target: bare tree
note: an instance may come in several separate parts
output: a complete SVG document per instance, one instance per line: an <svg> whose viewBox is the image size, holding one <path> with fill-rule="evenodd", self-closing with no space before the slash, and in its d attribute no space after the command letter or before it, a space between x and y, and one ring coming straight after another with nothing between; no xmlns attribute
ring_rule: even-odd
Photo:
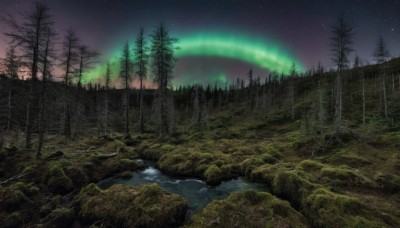
<svg viewBox="0 0 400 228"><path fill-rule="evenodd" d="M144 133L144 126L143 105L143 80L146 78L147 68L148 57L146 45L144 37L144 30L145 29L141 28L135 43L134 58L134 63L137 69L136 73L139 77L140 83L139 102L140 128L140 133Z"/></svg>
<svg viewBox="0 0 400 228"><path fill-rule="evenodd" d="M111 71L110 64L108 61L107 64L105 79L105 119L104 128L104 132L106 135L108 131L109 113L109 85L111 81Z"/></svg>
<svg viewBox="0 0 400 228"><path fill-rule="evenodd" d="M332 33L331 42L330 44L331 48L332 62L336 65L337 69L337 73L335 87L336 92L335 97L335 104L334 127L334 134L337 138L340 136L342 117L342 111L343 107L342 100L342 80L343 72L347 65L348 61L348 54L352 51L353 37L354 26L350 25L346 20L343 14L337 18L336 22L333 26L331 31Z"/></svg>
<svg viewBox="0 0 400 228"><path fill-rule="evenodd" d="M26 112L25 135L25 146L30 149L31 145L31 138L32 124L36 113L32 110L36 105L37 100L36 98L35 87L38 76L39 58L39 54L46 38L46 29L53 24L48 7L45 3L37 2L32 6L33 10L22 17L22 21L19 23L10 15L6 18L6 22L11 29L11 32L4 34L11 39L11 45L15 46L21 49L23 59L25 64L30 67L30 73L31 79L29 83L29 88Z"/></svg>
<svg viewBox="0 0 400 228"><path fill-rule="evenodd" d="M82 87L82 83L83 75L86 71L92 67L92 66L99 54L95 51L90 50L88 46L84 45L80 45L78 48L79 61L79 65L77 73L77 89L74 108L75 112L74 132L74 136L77 136L79 134L80 118L81 113L80 102L81 93Z"/></svg>
<svg viewBox="0 0 400 228"><path fill-rule="evenodd" d="M389 122L388 109L387 99L386 88L386 81L385 68L384 64L390 56L390 54L386 47L386 43L381 35L378 39L377 46L373 54L377 63L381 65L382 73L381 80L382 78L382 89L383 93L384 109L384 113L385 117Z"/></svg>
<svg viewBox="0 0 400 228"><path fill-rule="evenodd" d="M63 49L61 58L63 59L61 64L64 68L65 72L63 80L64 84L63 95L63 122L64 126L63 133L66 137L71 137L71 129L70 114L71 116L68 95L68 86L71 79L70 75L73 71L74 67L78 62L79 53L78 55L79 40L74 30L69 29L66 34L63 41L62 46Z"/></svg>
<svg viewBox="0 0 400 228"><path fill-rule="evenodd" d="M296 75L296 67L295 63L292 63L292 65L290 69L290 87L291 105L291 120L294 120L294 107L295 91L295 87L294 82Z"/></svg>
<svg viewBox="0 0 400 228"><path fill-rule="evenodd" d="M56 57L54 47L54 42L53 40L56 35L49 26L47 30L46 39L43 52L41 52L40 56L42 64L42 79L40 92L39 103L39 125L38 129L39 135L38 144L36 150L36 156L37 158L41 156L41 152L43 144L44 134L46 126L45 116L46 110L46 101L45 97L46 93L46 84L49 79L50 71L52 64Z"/></svg>
<svg viewBox="0 0 400 228"><path fill-rule="evenodd" d="M8 87L8 91L7 118L7 123L6 130L10 132L11 129L13 118L14 94L14 86L15 82L18 78L18 72L21 64L19 59L16 54L15 46L11 46L7 51L5 59L3 61L2 65L3 65L5 69L5 73L9 76L10 80L10 83Z"/></svg>
<svg viewBox="0 0 400 228"><path fill-rule="evenodd" d="M171 128L170 121L171 123L171 108L168 104L173 102L169 102L169 92L171 85L172 73L174 66L175 60L174 56L175 44L178 40L174 38L171 38L168 31L163 24L160 24L155 30L151 37L152 37L151 54L153 66L153 71L155 75L155 80L158 85L159 109L160 113L159 126L159 134L161 138L170 134Z"/></svg>
<svg viewBox="0 0 400 228"><path fill-rule="evenodd" d="M125 138L130 138L129 123L129 91L130 93L129 82L131 77L132 69L132 62L131 51L128 42L127 42L124 47L122 51L122 54L120 60L120 70L121 68L120 74L124 81L125 89L125 103L126 101L125 108Z"/></svg>

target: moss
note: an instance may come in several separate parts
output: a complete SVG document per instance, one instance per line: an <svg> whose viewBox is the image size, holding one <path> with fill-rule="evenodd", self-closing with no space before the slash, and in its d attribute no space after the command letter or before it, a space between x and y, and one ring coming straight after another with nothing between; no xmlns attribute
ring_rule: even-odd
<svg viewBox="0 0 400 228"><path fill-rule="evenodd" d="M33 183L17 182L13 184L9 187L9 188L17 190L21 190L26 196L30 197L35 195L38 194L39 190L39 188Z"/></svg>
<svg viewBox="0 0 400 228"><path fill-rule="evenodd" d="M54 228L59 228L57 227L64 228L71 227L71 226L75 219L73 210L69 208L61 207L63 208L57 208L54 210L41 221L44 223L45 227Z"/></svg>
<svg viewBox="0 0 400 228"><path fill-rule="evenodd" d="M20 208L21 206L29 201L28 197L20 190L8 189L6 190L5 190L1 196L1 197L0 201L3 206L4 209L8 211L14 211Z"/></svg>
<svg viewBox="0 0 400 228"><path fill-rule="evenodd" d="M132 187L120 185L114 185L105 191L101 190L94 184L90 184L82 190L74 200L74 206L79 216L85 223L90 224L97 221L102 221L110 226L123 227L168 227L180 225L184 219L187 208L187 202L183 199L175 194L171 194L163 190L157 184L143 185L136 187Z"/></svg>
<svg viewBox="0 0 400 228"><path fill-rule="evenodd" d="M67 176L66 175L63 169L58 166L51 166L49 170L48 176L49 176L47 183L48 186L50 190L54 193L61 194L65 194L69 192L73 189L73 183L71 179Z"/></svg>
<svg viewBox="0 0 400 228"><path fill-rule="evenodd" d="M118 175L119 177L125 179L129 179L133 177L133 175L131 171L125 171L121 173Z"/></svg>
<svg viewBox="0 0 400 228"><path fill-rule="evenodd" d="M217 166L215 165L210 165L207 170L204 172L204 176L206 180L206 183L211 185L215 185L220 183L223 179L224 178L222 170Z"/></svg>
<svg viewBox="0 0 400 228"><path fill-rule="evenodd" d="M376 217L377 213L373 211L363 204L356 198L346 196L335 193L323 188L318 188L311 193L305 200L303 207L303 209L308 216L312 219L314 225L328 227L351 227L354 225L360 224L360 219L368 227L374 227L385 226L383 221Z"/></svg>
<svg viewBox="0 0 400 228"><path fill-rule="evenodd" d="M263 159L256 157L251 157L253 158L248 158L244 160L241 164L241 168L243 174L244 173L250 168L248 167L252 167L252 168L264 165L266 163L263 160Z"/></svg>
<svg viewBox="0 0 400 228"><path fill-rule="evenodd" d="M86 172L82 167L78 166L71 166L64 169L66 176L67 176L71 179L73 184L75 188L79 188L86 185L89 181L89 179L86 173Z"/></svg>
<svg viewBox="0 0 400 228"><path fill-rule="evenodd" d="M274 164L279 160L268 153L265 153L259 156L259 157L262 161L263 159L263 162L271 164Z"/></svg>
<svg viewBox="0 0 400 228"><path fill-rule="evenodd" d="M119 165L117 171L117 172L130 171L134 171L139 168L141 167L136 161L128 159L122 159L119 161Z"/></svg>
<svg viewBox="0 0 400 228"><path fill-rule="evenodd" d="M373 187L373 183L370 181L365 177L358 173L343 166L339 167L326 167L322 168L321 173L321 177L327 179L328 183L334 186L340 186L344 187L349 186L356 186Z"/></svg>
<svg viewBox="0 0 400 228"><path fill-rule="evenodd" d="M0 217L1 225L1 227L6 228L10 228L21 227L24 221L24 218L21 212L20 211L16 211L6 215L4 217Z"/></svg>
<svg viewBox="0 0 400 228"><path fill-rule="evenodd" d="M288 170L287 164L283 163L272 164L267 164L254 168L251 173L249 179L256 181L263 182L272 187L273 181L276 175L287 170Z"/></svg>
<svg viewBox="0 0 400 228"><path fill-rule="evenodd" d="M50 203L49 203L42 205L39 210L39 214L41 217L45 217L46 216L55 208L54 204Z"/></svg>
<svg viewBox="0 0 400 228"><path fill-rule="evenodd" d="M356 168L371 164L371 161L363 157L355 156L357 155L345 154L341 154L337 155L335 154L327 159L327 161L337 164L343 165L343 164L351 166Z"/></svg>
<svg viewBox="0 0 400 228"><path fill-rule="evenodd" d="M230 194L227 199L213 201L209 204L199 213L193 216L185 227L308 227L306 219L298 212L292 208L288 202L279 199L268 193L258 193L252 189L244 192L237 192Z"/></svg>
<svg viewBox="0 0 400 228"><path fill-rule="evenodd" d="M299 206L302 202L302 199L308 195L316 186L312 183L305 179L299 176L293 171L287 171L277 174L273 180L273 189L274 193L280 195L294 203Z"/></svg>
<svg viewBox="0 0 400 228"><path fill-rule="evenodd" d="M324 165L316 161L310 160L304 160L297 166L300 168L306 171L312 172L316 171L320 171L323 167L325 167Z"/></svg>
<svg viewBox="0 0 400 228"><path fill-rule="evenodd" d="M384 174L380 172L377 172L374 176L374 180L378 183L379 187L386 191L391 193L395 193L400 191L400 176L393 175L389 174Z"/></svg>

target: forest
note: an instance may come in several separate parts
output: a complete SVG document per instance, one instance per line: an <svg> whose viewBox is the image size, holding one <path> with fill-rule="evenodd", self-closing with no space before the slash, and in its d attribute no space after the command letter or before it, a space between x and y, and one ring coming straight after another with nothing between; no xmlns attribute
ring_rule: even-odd
<svg viewBox="0 0 400 228"><path fill-rule="evenodd" d="M51 10L46 3L37 2L23 17L7 15L2 19L10 29L4 33L8 40L7 53L1 58L0 89L0 227L400 227L400 59L390 52L383 36L376 35L376 45L369 50L375 62L371 63L357 55L350 60L357 28L342 14L335 18L328 42L334 68L325 67L321 64L302 72L293 61L288 72L271 71L265 79L257 76L250 65L245 76L224 84L202 84L174 85L175 52L179 49L179 37L172 37L167 23L160 23L154 28L142 28L132 43L128 42L120 47L117 62L100 62L101 53L87 45L72 28L58 35ZM84 76L99 63L105 67L98 81L87 81ZM146 87L144 81L152 81L156 87ZM140 82L132 86L133 79ZM54 77L59 71L62 77Z"/></svg>

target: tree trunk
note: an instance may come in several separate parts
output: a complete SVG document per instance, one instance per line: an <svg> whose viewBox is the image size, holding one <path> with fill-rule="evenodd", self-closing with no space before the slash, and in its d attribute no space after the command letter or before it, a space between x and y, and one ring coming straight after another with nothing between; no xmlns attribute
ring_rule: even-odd
<svg viewBox="0 0 400 228"><path fill-rule="evenodd" d="M30 148L31 146L31 131L32 125L31 127L32 119L32 106L31 108L33 101L33 84L34 82L32 78L29 83L29 89L27 103L26 123L25 128L25 146L26 148Z"/></svg>
<svg viewBox="0 0 400 228"><path fill-rule="evenodd" d="M334 128L335 136L338 137L340 136L341 127L342 103L342 95L341 74L341 70L340 68L337 76L336 79L336 89L335 108L335 126Z"/></svg>
<svg viewBox="0 0 400 228"><path fill-rule="evenodd" d="M139 112L141 113L139 113L140 117L140 133L144 133L144 124L143 107L143 76L140 76L140 86L139 103L139 110L140 108Z"/></svg>
<svg viewBox="0 0 400 228"><path fill-rule="evenodd" d="M109 113L108 106L108 86L107 84L106 89L105 105L105 122L104 133L106 136L108 129L108 111Z"/></svg>
<svg viewBox="0 0 400 228"><path fill-rule="evenodd" d="M129 95L128 80L126 75L125 81L126 85L125 92L125 98L126 102L125 111L125 136L128 137L129 137L130 133L129 132Z"/></svg>
<svg viewBox="0 0 400 228"><path fill-rule="evenodd" d="M384 114L387 121L389 121L388 110L387 98L386 91L386 86L385 73L383 73L382 78L382 83L383 93L384 109Z"/></svg>
<svg viewBox="0 0 400 228"><path fill-rule="evenodd" d="M363 107L363 119L362 119L364 126L366 121L365 111L366 113L366 108L365 93L365 80L363 71L361 72L362 76L362 91Z"/></svg>
<svg viewBox="0 0 400 228"><path fill-rule="evenodd" d="M8 108L7 125L7 132L9 132L11 130L12 116L13 97L13 89L14 79L11 79L10 82L8 97Z"/></svg>

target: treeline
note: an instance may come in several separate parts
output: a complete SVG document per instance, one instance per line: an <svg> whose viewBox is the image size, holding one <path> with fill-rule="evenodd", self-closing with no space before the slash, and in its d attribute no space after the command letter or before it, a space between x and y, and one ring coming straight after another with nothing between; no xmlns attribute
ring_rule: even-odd
<svg viewBox="0 0 400 228"><path fill-rule="evenodd" d="M69 137L79 137L82 133L99 134L106 134L112 131L124 132L125 138L129 140L131 131L157 133L162 139L176 132L174 121L191 120L192 130L200 131L209 128L209 115L237 106L240 111L236 114L250 116L255 115L278 116L280 121L301 121L305 140L315 146L315 151L324 150L334 139L339 139L350 132L354 127L378 122L382 125L393 126L399 123L400 117L400 63L398 58L389 61L390 55L383 38L379 38L375 49L371 51L378 64L366 65L357 55L353 62L347 58L352 51L354 27L347 22L343 16L339 16L332 28L331 49L336 71L326 72L322 65L318 64L317 68L306 72L297 72L294 63L288 75L272 71L265 80L254 77L251 68L244 79L238 79L234 82L223 86L213 85L188 85L173 89L172 82L173 70L175 61L174 54L176 39L171 38L165 26L161 23L152 33L150 43L146 42L143 28L139 33L132 48L127 42L120 52L119 66L120 72L111 72L110 63L107 63L103 84L82 85L82 78L95 62L99 54L83 44L71 29L64 36L60 53L56 51L54 26L46 4L36 3L34 9L19 24L12 16L6 20L12 32L6 34L10 39L10 47L3 62L5 73L0 80L0 130L6 132L14 132L17 140L19 132L23 132L26 147L32 147L32 137L36 140L37 156L40 156L45 134L60 134ZM124 88L118 89L110 88L112 74L119 74ZM61 82L55 82L52 73L56 66L62 68L64 72ZM158 87L154 90L144 88L143 84L151 74ZM24 68L30 76L28 80L19 80L19 72ZM138 77L140 83L138 89L130 87L132 77Z"/></svg>
<svg viewBox="0 0 400 228"><path fill-rule="evenodd" d="M49 9L45 3L37 2L33 6L31 11L17 19L10 15L4 19L11 31L4 34L10 39L10 47L3 62L5 70L5 76L10 79L1 84L7 89L7 96L6 112L1 118L6 120L6 131L24 129L25 145L28 149L32 147L32 134L37 132L37 157L41 155L44 134L48 127L49 120L59 118L58 131L67 137L75 137L79 135L82 123L87 116L89 110L96 109L96 115L100 116L100 108L105 116L104 125L104 131L107 132L109 120L110 101L109 97L112 93L109 88L111 75L110 64L107 64L107 72L105 72L105 88L102 106L98 100L94 104L87 102L87 90L82 84L82 80L85 73L96 61L99 54L83 44L73 30L69 28L64 36L61 45L57 46L56 41L58 36L55 32L55 24L52 19ZM161 24L151 34L151 46L147 47L144 37L144 30L141 29L132 52L128 42L123 48L120 60L120 75L124 83L124 95L125 137L130 138L129 118L130 102L130 81L133 74L139 76L140 84L139 102L141 121L140 131L144 132L143 103L143 81L147 74L148 58L152 57L151 69L158 87L156 111L159 115L159 134L161 138L171 133L170 120L171 96L170 92L172 75L175 60L173 56L175 39L170 37L165 25ZM55 80L52 74L56 66L64 71L60 85L50 82ZM28 86L20 86L18 73L23 69L28 76ZM25 120L23 124L17 114L22 110L25 114ZM51 113L56 109L58 113ZM100 124L99 117L97 123Z"/></svg>

